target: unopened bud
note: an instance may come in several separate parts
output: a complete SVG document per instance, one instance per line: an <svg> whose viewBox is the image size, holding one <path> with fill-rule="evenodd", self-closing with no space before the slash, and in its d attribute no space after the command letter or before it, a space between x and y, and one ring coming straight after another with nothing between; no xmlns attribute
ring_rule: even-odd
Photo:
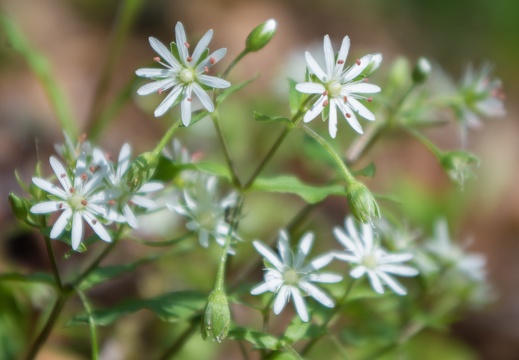
<svg viewBox="0 0 519 360"><path fill-rule="evenodd" d="M422 57L420 57L417 62L414 68L412 73L412 77L413 81L417 84L420 84L424 82L429 78L432 68L430 63L426 58Z"/></svg>
<svg viewBox="0 0 519 360"><path fill-rule="evenodd" d="M258 51L268 44L276 32L277 24L274 19L270 19L265 22L259 25L251 31L246 40L246 50L250 52L254 52Z"/></svg>
<svg viewBox="0 0 519 360"><path fill-rule="evenodd" d="M213 290L209 296L204 312L202 320L201 329L202 338L205 340L209 338L215 341L221 342L227 335L230 323L230 312L227 297L223 290Z"/></svg>
<svg viewBox="0 0 519 360"><path fill-rule="evenodd" d="M480 161L477 157L470 153L462 151L452 151L444 153L441 159L441 164L443 168L451 180L463 187L466 180L473 179L475 176L472 168L479 166Z"/></svg>
<svg viewBox="0 0 519 360"><path fill-rule="evenodd" d="M380 211L375 199L370 191L365 185L356 180L349 184L347 191L348 204L352 213L356 219L364 223L370 223L374 217L379 218L380 216Z"/></svg>
<svg viewBox="0 0 519 360"><path fill-rule="evenodd" d="M9 197L9 204L13 213L16 217L18 219L22 221L27 221L27 219L30 214L29 210L31 206L29 202L29 201L24 198L18 196L13 193L10 193L8 199Z"/></svg>
<svg viewBox="0 0 519 360"><path fill-rule="evenodd" d="M150 180L153 175L158 164L159 157L152 152L146 152L137 157L131 164L128 170L125 175L125 182L128 188L131 192L135 192L140 189L141 186Z"/></svg>

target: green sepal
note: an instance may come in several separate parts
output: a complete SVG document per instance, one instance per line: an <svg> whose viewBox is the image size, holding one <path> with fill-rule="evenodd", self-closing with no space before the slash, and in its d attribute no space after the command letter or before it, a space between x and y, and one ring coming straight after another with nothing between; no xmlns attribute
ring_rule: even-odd
<svg viewBox="0 0 519 360"><path fill-rule="evenodd" d="M253 77L249 79L239 83L231 86L222 91L218 94L216 102L219 103L223 102L227 97L239 91L256 79L259 77L259 73Z"/></svg>
<svg viewBox="0 0 519 360"><path fill-rule="evenodd" d="M289 102L290 112L293 117L298 111L299 111L304 99L303 94L295 89L297 83L295 80L288 78L289 86Z"/></svg>
<svg viewBox="0 0 519 360"><path fill-rule="evenodd" d="M228 338L235 340L239 340L246 341L252 344L253 348L260 349L276 350L280 350L282 347L278 338L272 335L260 332L255 330L242 327L235 327L228 332Z"/></svg>
<svg viewBox="0 0 519 360"><path fill-rule="evenodd" d="M354 171L353 174L355 176L363 176L372 178L375 176L376 170L375 164L372 162L363 168L357 171Z"/></svg>
<svg viewBox="0 0 519 360"><path fill-rule="evenodd" d="M293 124L290 119L283 117L277 117L264 114L254 111L254 119L257 121L261 122L265 122L282 123L291 127L293 127Z"/></svg>
<svg viewBox="0 0 519 360"><path fill-rule="evenodd" d="M41 283L53 286L56 286L55 279L52 274L41 272L37 272L30 274L8 273L0 274L0 282L11 281L15 282L30 283Z"/></svg>

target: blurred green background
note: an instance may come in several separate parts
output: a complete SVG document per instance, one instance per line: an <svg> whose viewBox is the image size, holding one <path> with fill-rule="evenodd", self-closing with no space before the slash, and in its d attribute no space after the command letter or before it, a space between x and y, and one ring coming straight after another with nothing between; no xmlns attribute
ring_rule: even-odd
<svg viewBox="0 0 519 360"><path fill-rule="evenodd" d="M251 109L267 113L286 112L285 77L301 66L304 51L321 45L323 35L328 33L336 44L345 34L351 37L353 54L380 52L384 55L382 74L398 56L407 57L412 64L419 56L425 56L457 79L467 64L487 61L495 65L495 75L503 80L507 117L486 122L482 128L470 133L468 148L483 158L477 180L462 193L452 187L433 157L411 138L400 136L384 141L373 149L365 161L375 161L378 176L369 184L382 193L396 191L407 199L405 209L414 223L429 226L439 213L448 213L455 234L462 240L472 239L471 251L484 253L488 257L489 277L495 287L497 302L484 311L465 315L446 333L421 335L411 346L410 355L440 346L451 348L452 359L519 359L519 190L516 185L519 174L519 125L516 118L519 89L519 2L515 0L460 0L456 1L408 0L279 0L263 1L241 0L199 0L183 1L143 0L137 18L116 62L104 101L108 101L133 78L135 69L149 64L153 55L146 37L153 36L165 42L172 41L174 24L182 20L191 39L199 38L209 27L216 31L211 48L227 47L228 53L223 66L241 51L246 34L258 24L270 18L278 20L279 30L272 42L262 51L247 58L236 69L231 78L237 81L261 73L260 78L225 111L232 115L223 122L238 164L247 173L252 153L262 154L270 146L256 140L280 130L275 127L259 128L253 121ZM44 162L53 151L53 144L62 142L61 130L38 82L24 62L0 33L0 237L0 271L16 268L35 270L48 268L40 239L19 230L6 201L8 192L21 192L13 176L14 169L18 169L25 180L30 179L37 158ZM0 0L1 8L20 28L32 44L49 59L57 82L63 89L80 127L84 130L92 114L93 96L112 39L110 33L122 2L101 0ZM137 153L151 148L167 126L167 119L152 119L149 115L159 98L144 99L133 96L100 138L101 145L114 154L126 140L131 142ZM0 347L16 346L16 341L23 338L23 330L13 322L17 314L24 318L22 303L30 302L38 309L38 299L48 296L43 289L33 289L29 297L25 291L0 288ZM136 293L147 294L162 289L175 280L187 287L190 280L205 279L193 268L184 275L168 275L175 265L163 264L140 273L138 279L121 279L119 296ZM89 347L75 338L87 337L87 329L74 329L72 337L66 328L50 341L41 359L84 359ZM321 170L314 160L307 160L293 142L287 142L270 169L299 172L311 177ZM211 128L200 128L198 133L180 134L191 151L209 152L214 139ZM341 202L331 199L321 208L319 217L328 228L340 222L344 215ZM435 130L428 133L444 150L459 147L458 135L453 127L450 132ZM185 357L211 358L211 344L195 342L186 346ZM130 318L112 330L120 337L132 339L141 332ZM159 339L143 339L153 344L168 342L166 332L173 327L154 322L153 328ZM120 300L115 294L106 295L101 288L94 296L96 303L106 305ZM129 246L114 262L136 255L137 250ZM294 204L290 203L278 222L290 218ZM64 353L59 344L78 349L75 354ZM32 311L23 326L30 333ZM193 262L203 264L206 259L193 254ZM153 320L141 314L147 327ZM435 351L429 355L420 359L437 358ZM137 355L144 345L134 344ZM255 238L273 233L249 234ZM262 214L254 228L261 228ZM233 358L231 352L221 358Z"/></svg>

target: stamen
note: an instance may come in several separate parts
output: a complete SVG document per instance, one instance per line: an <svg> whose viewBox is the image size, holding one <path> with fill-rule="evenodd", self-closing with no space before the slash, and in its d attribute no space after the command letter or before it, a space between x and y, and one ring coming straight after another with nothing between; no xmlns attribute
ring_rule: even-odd
<svg viewBox="0 0 519 360"><path fill-rule="evenodd" d="M152 59L156 62L160 62L161 60L161 58L159 57L155 57Z"/></svg>
<svg viewBox="0 0 519 360"><path fill-rule="evenodd" d="M97 170L96 169L93 165L90 165L89 168L90 172L93 173Z"/></svg>
<svg viewBox="0 0 519 360"><path fill-rule="evenodd" d="M188 48L190 48L190 44L188 42L184 42L184 45Z"/></svg>
<svg viewBox="0 0 519 360"><path fill-rule="evenodd" d="M328 95L328 91L327 90L322 93L323 96L327 96Z"/></svg>
<svg viewBox="0 0 519 360"><path fill-rule="evenodd" d="M206 65L204 68L205 73L209 73L209 69Z"/></svg>
<svg viewBox="0 0 519 360"><path fill-rule="evenodd" d="M363 82L367 82L365 83L369 82L369 80L367 77L363 79Z"/></svg>
<svg viewBox="0 0 519 360"><path fill-rule="evenodd" d="M81 134L78 138L78 142L80 143L84 143L86 141L87 137L86 133Z"/></svg>
<svg viewBox="0 0 519 360"><path fill-rule="evenodd" d="M75 191L74 187L70 187L69 190L70 193L75 193Z"/></svg>
<svg viewBox="0 0 519 360"><path fill-rule="evenodd" d="M130 205L134 205L134 202L131 200L129 200L128 203Z"/></svg>
<svg viewBox="0 0 519 360"><path fill-rule="evenodd" d="M81 202L82 205L85 206L88 204L86 200L84 199L82 199Z"/></svg>
<svg viewBox="0 0 519 360"><path fill-rule="evenodd" d="M97 220L96 219L92 219L92 224L95 225L97 224Z"/></svg>
<svg viewBox="0 0 519 360"><path fill-rule="evenodd" d="M337 64L341 65L344 64L344 60L339 60L338 59Z"/></svg>
<svg viewBox="0 0 519 360"><path fill-rule="evenodd" d="M192 61L192 57L190 56L188 56L187 59L188 62L191 62Z"/></svg>
<svg viewBox="0 0 519 360"><path fill-rule="evenodd" d="M108 204L112 206L115 205L116 201L115 203L115 200L112 199L108 201Z"/></svg>
<svg viewBox="0 0 519 360"><path fill-rule="evenodd" d="M357 65L358 66L360 66L361 62L358 58L355 62Z"/></svg>
<svg viewBox="0 0 519 360"><path fill-rule="evenodd" d="M59 203L58 205L58 209L61 210L63 207L64 206L63 203Z"/></svg>
<svg viewBox="0 0 519 360"><path fill-rule="evenodd" d="M192 98L186 98L187 101L190 102L192 101Z"/></svg>
<svg viewBox="0 0 519 360"><path fill-rule="evenodd" d="M87 181L88 179L88 178L87 174L84 173L80 176L83 181Z"/></svg>
<svg viewBox="0 0 519 360"><path fill-rule="evenodd" d="M345 113L346 118L351 118L351 114L349 113Z"/></svg>
<svg viewBox="0 0 519 360"><path fill-rule="evenodd" d="M105 157L108 161L113 162L114 162L114 160L111 154L107 153L105 153Z"/></svg>
<svg viewBox="0 0 519 360"><path fill-rule="evenodd" d="M372 102L373 98L372 97L368 97L367 100L368 102Z"/></svg>
<svg viewBox="0 0 519 360"><path fill-rule="evenodd" d="M216 63L216 59L213 57L212 56L209 60L210 64L213 65Z"/></svg>
<svg viewBox="0 0 519 360"><path fill-rule="evenodd" d="M347 96L345 96L343 98L345 104L347 101Z"/></svg>
<svg viewBox="0 0 519 360"><path fill-rule="evenodd" d="M326 107L329 103L328 99L327 101L326 99L323 103L323 107Z"/></svg>
<svg viewBox="0 0 519 360"><path fill-rule="evenodd" d="M65 178L66 176L65 172L64 174L63 172L60 176L61 178Z"/></svg>
<svg viewBox="0 0 519 360"><path fill-rule="evenodd" d="M161 87L159 90L158 88L158 93L159 95L162 94L163 90Z"/></svg>

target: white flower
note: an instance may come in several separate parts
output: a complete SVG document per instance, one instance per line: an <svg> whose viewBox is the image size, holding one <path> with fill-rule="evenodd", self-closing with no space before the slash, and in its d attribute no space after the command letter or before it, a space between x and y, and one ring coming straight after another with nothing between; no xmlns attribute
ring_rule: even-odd
<svg viewBox="0 0 519 360"><path fill-rule="evenodd" d="M83 220L87 222L101 239L107 242L111 242L111 237L99 220L99 218L107 219L108 215L103 205L106 199L106 194L98 188L104 177L104 172L101 168L89 178L87 172L86 157L84 153L78 157L74 177L71 178L61 163L54 157L50 157L50 164L63 189L62 189L46 180L37 177L31 178L34 184L50 194L50 198L55 200L45 201L32 206L30 210L32 213L39 214L51 213L57 211L63 211L51 229L50 238L55 239L61 235L68 224L72 222L71 235L72 249L77 250L83 238Z"/></svg>
<svg viewBox="0 0 519 360"><path fill-rule="evenodd" d="M486 278L486 272L485 268L486 264L486 260L484 256L480 254L472 254L466 253L462 247L454 243L450 237L447 223L445 219L441 219L436 222L434 229L434 236L426 246L426 247L433 256L448 267L457 269L471 280L484 282Z"/></svg>
<svg viewBox="0 0 519 360"><path fill-rule="evenodd" d="M201 85L213 88L226 88L230 86L229 82L221 78L205 75L209 72L209 68L223 58L226 52L225 48L218 49L208 56L206 50L214 32L210 30L200 39L191 56L189 52L189 45L183 25L179 21L175 27L176 39L176 47L179 59L174 56L172 52L157 39L150 37L149 41L152 48L159 54L160 58L154 58L167 69L147 68L137 69L136 74L142 77L151 78L157 81L144 85L136 91L140 95L146 95L156 92L160 93L171 88L171 91L156 109L154 113L155 117L162 116L180 97L182 122L186 126L190 125L192 108L192 95L195 94L205 109L210 112L214 111L214 106L210 98Z"/></svg>
<svg viewBox="0 0 519 360"><path fill-rule="evenodd" d="M319 270L331 262L334 256L329 252L314 259L305 266L305 259L313 246L314 237L313 233L307 233L301 238L295 256L290 249L288 237L286 231L280 231L278 242L279 257L268 247L260 241L254 241L253 245L260 254L264 256L267 262L267 268L264 277L265 281L252 289L250 294L257 295L269 291L276 294L273 310L276 315L281 313L290 297L293 299L297 313L304 322L310 321L303 295L309 295L325 306L332 308L334 304L333 300L324 292L311 283L335 283L341 281L342 277L336 274L320 272Z"/></svg>
<svg viewBox="0 0 519 360"><path fill-rule="evenodd" d="M131 206L134 205L145 208L147 210L152 210L158 207L154 200L147 197L148 194L160 190L164 187L162 183L155 181L150 181L142 185L135 193L130 190L124 177L130 166L131 152L131 148L129 144L125 143L120 150L117 167L115 170L113 162L109 161L100 149L95 148L93 152L94 161L99 165L106 168L106 178L108 181L108 188L106 191L110 213L116 217L120 211L124 215L124 219L132 228L138 228L137 220Z"/></svg>
<svg viewBox="0 0 519 360"><path fill-rule="evenodd" d="M396 293L400 295L405 295L406 291L403 286L396 281L390 274L402 276L415 276L419 272L414 268L409 266L398 264L412 259L413 255L409 253L402 253L392 254L388 253L379 245L374 242L372 226L366 224L362 224L362 234L359 233L355 225L352 216L345 219L345 228L346 232L341 228L335 227L334 234L337 240L346 248L344 252L336 252L335 255L338 259L348 262L355 266L349 273L354 278L359 278L366 274L368 277L372 287L378 294L384 294L383 284L387 285Z"/></svg>
<svg viewBox="0 0 519 360"><path fill-rule="evenodd" d="M170 210L191 219L185 224L188 229L199 233L199 242L202 247L207 248L209 244L209 238L212 237L220 246L224 246L226 238L229 232L230 226L226 219L226 214L232 207L236 205L236 194L232 193L222 200L218 200L217 193L217 178L213 176L207 176L200 174L193 184L184 190L182 198L179 198L175 203L166 205ZM234 230L231 234L232 238L240 240ZM229 246L229 254L235 254L234 250Z"/></svg>
<svg viewBox="0 0 519 360"><path fill-rule="evenodd" d="M311 82L304 82L296 85L296 90L303 93L312 94L320 94L319 98L306 113L303 120L309 122L322 112L329 105L329 133L332 138L336 138L337 128L337 110L341 113L356 132L363 134L362 128L357 119L356 113L366 119L372 121L376 119L373 113L357 100L367 98L361 94L376 93L380 91L380 87L365 82L365 77L358 77L369 66L374 70L379 65L382 58L380 54L367 55L356 61L354 65L344 70L344 66L350 46L350 37L344 37L340 50L336 58L328 35L324 39L325 70L322 69L309 52L304 53L309 71L314 75ZM369 96L368 102L372 101Z"/></svg>

